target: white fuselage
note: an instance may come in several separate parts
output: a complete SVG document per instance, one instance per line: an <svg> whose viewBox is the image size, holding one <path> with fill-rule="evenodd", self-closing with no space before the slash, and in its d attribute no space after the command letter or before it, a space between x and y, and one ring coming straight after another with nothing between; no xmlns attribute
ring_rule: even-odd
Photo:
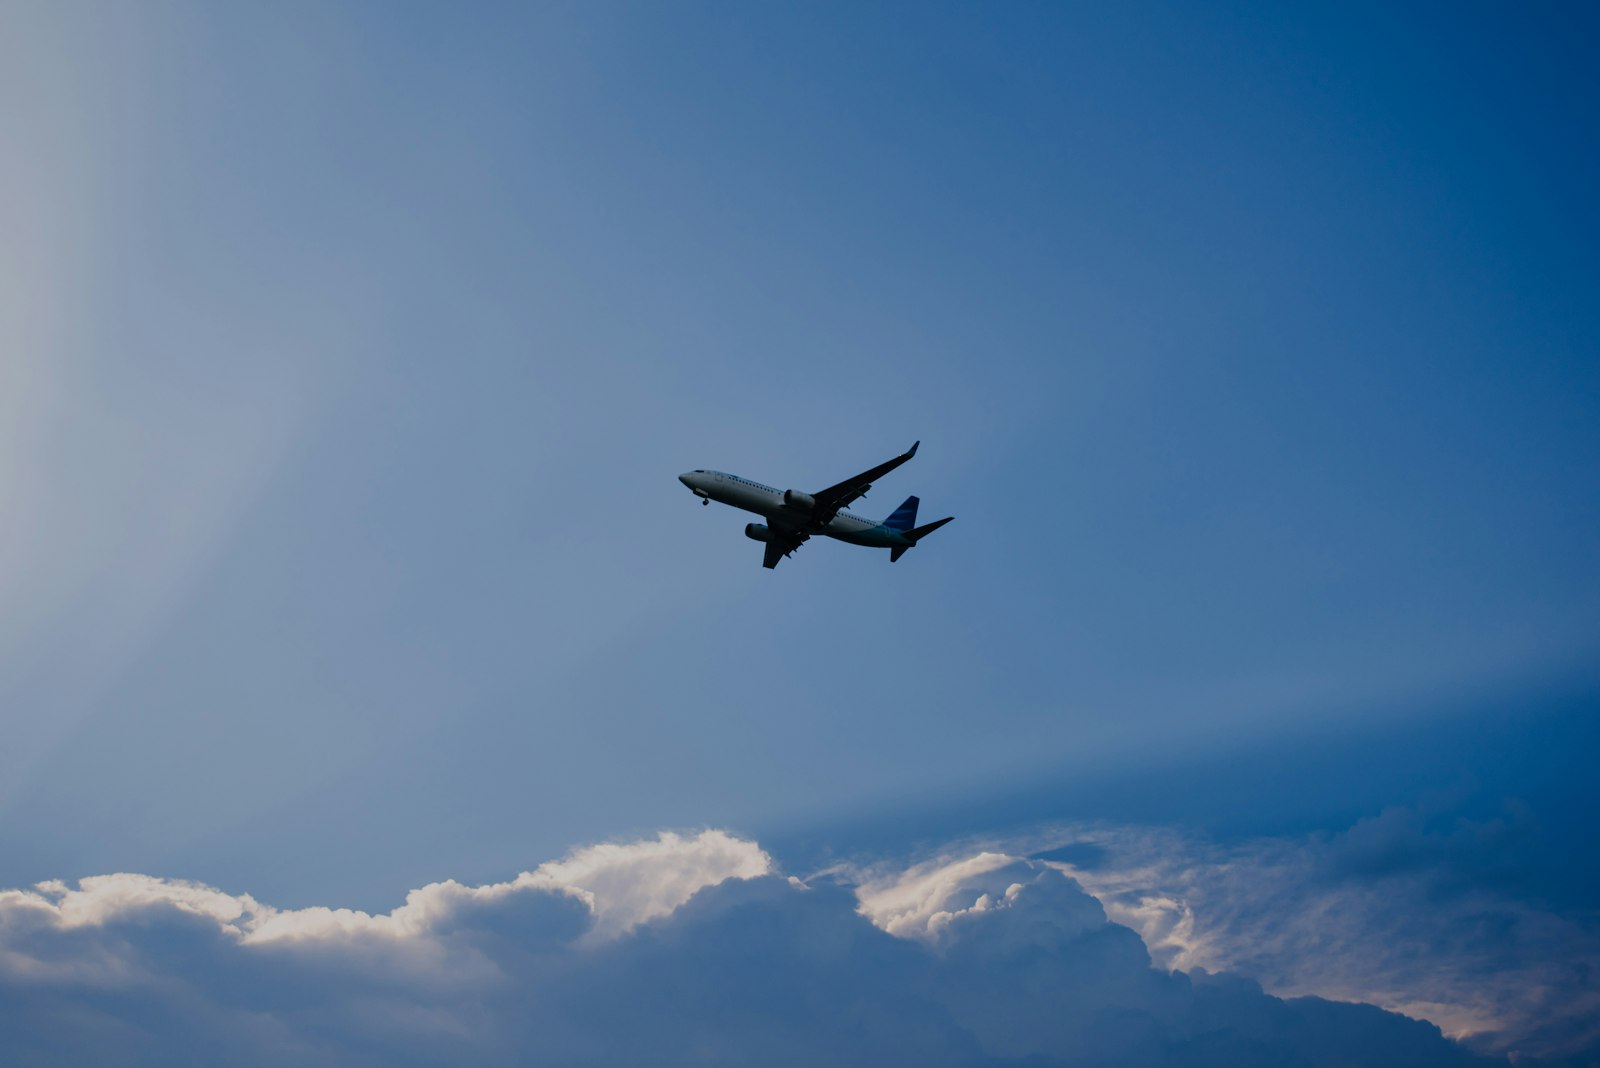
<svg viewBox="0 0 1600 1068"><path fill-rule="evenodd" d="M677 477L698 496L760 515L776 526L812 535L823 535L853 544L884 548L915 544L900 531L846 511L841 511L826 525L816 523L808 510L787 504L784 491L735 475L713 470L696 470Z"/></svg>

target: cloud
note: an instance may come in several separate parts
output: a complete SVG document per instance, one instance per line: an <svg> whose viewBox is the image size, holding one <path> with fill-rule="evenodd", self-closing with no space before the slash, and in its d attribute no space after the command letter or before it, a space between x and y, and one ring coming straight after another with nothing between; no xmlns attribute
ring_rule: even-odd
<svg viewBox="0 0 1600 1068"><path fill-rule="evenodd" d="M13 1063L408 1064L412 1063L749 1064L1085 1065L1478 1063L1430 1025L1364 1006L1272 998L1248 980L1154 969L1138 933L1109 919L1099 903L1053 864L996 852L951 856L850 884L835 875L804 882L780 874L760 846L715 830L584 849L501 883L469 887L450 880L414 890L387 915L323 908L278 910L251 897L191 883L123 873L0 893L0 1024Z"/></svg>
<svg viewBox="0 0 1600 1068"><path fill-rule="evenodd" d="M1566 914L1501 892L1528 825L1527 813L1513 804L1500 814L1473 820L1452 811L1448 800L1434 799L1416 807L1391 807L1338 833L1258 839L1226 845L1174 829L1107 825L1060 826L1007 844L1074 878L1101 902L1111 920L1139 932L1158 965L1181 971L1223 971L1250 975L1275 994L1364 1002L1433 1022L1474 1050L1534 1061L1591 1062L1600 1048L1600 931L1591 917Z"/></svg>
<svg viewBox="0 0 1600 1068"><path fill-rule="evenodd" d="M595 936L603 937L622 933L641 923L671 913L701 889L731 879L753 879L773 872L773 861L754 844L712 829L687 840L667 831L654 840L626 844L602 844L578 851L564 861L543 865L535 875L583 893L595 912Z"/></svg>
<svg viewBox="0 0 1600 1068"><path fill-rule="evenodd" d="M1063 889L1075 885L1059 878L1046 867L998 852L985 851L963 859L925 862L888 878L868 879L860 886L861 911L886 932L901 937L917 938L938 946L959 940L966 931L989 914L1015 909L1008 930L1019 926L1014 917L1026 914L1049 929L1032 933L1026 939L1031 944L1059 940L1104 926L1107 917L1099 902L1083 893ZM1053 908L1041 913L1040 902L1053 900ZM991 939L998 924L989 924Z"/></svg>

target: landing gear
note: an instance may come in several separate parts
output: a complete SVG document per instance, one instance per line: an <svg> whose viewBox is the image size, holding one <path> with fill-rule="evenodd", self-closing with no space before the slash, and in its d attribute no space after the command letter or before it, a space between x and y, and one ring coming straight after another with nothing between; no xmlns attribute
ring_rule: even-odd
<svg viewBox="0 0 1600 1068"><path fill-rule="evenodd" d="M709 506L709 499L702 498L702 506Z"/></svg>

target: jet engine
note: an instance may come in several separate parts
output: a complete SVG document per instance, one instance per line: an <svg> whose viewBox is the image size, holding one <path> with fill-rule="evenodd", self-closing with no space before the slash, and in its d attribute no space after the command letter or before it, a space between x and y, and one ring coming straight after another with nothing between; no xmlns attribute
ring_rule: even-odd
<svg viewBox="0 0 1600 1068"><path fill-rule="evenodd" d="M745 526L745 535L749 538L761 542L767 542L770 538L770 530L763 524L750 523Z"/></svg>
<svg viewBox="0 0 1600 1068"><path fill-rule="evenodd" d="M809 513L814 510L816 503L815 499L812 495L791 489L785 491L783 495L784 503L789 506Z"/></svg>

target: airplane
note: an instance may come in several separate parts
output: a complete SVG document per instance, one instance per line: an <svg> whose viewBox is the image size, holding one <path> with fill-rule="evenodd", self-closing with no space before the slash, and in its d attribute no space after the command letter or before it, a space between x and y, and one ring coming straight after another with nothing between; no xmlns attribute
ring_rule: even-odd
<svg viewBox="0 0 1600 1068"><path fill-rule="evenodd" d="M847 480L815 493L779 489L724 472L698 469L677 476L707 506L712 500L764 516L767 524L751 523L745 526L745 536L765 544L763 567L771 569L815 534L858 545L890 549L890 562L894 562L923 538L952 520L951 516L919 527L914 524L920 499L912 495L881 523L844 511L845 507L866 494L876 480L913 458L921 441L902 454Z"/></svg>

